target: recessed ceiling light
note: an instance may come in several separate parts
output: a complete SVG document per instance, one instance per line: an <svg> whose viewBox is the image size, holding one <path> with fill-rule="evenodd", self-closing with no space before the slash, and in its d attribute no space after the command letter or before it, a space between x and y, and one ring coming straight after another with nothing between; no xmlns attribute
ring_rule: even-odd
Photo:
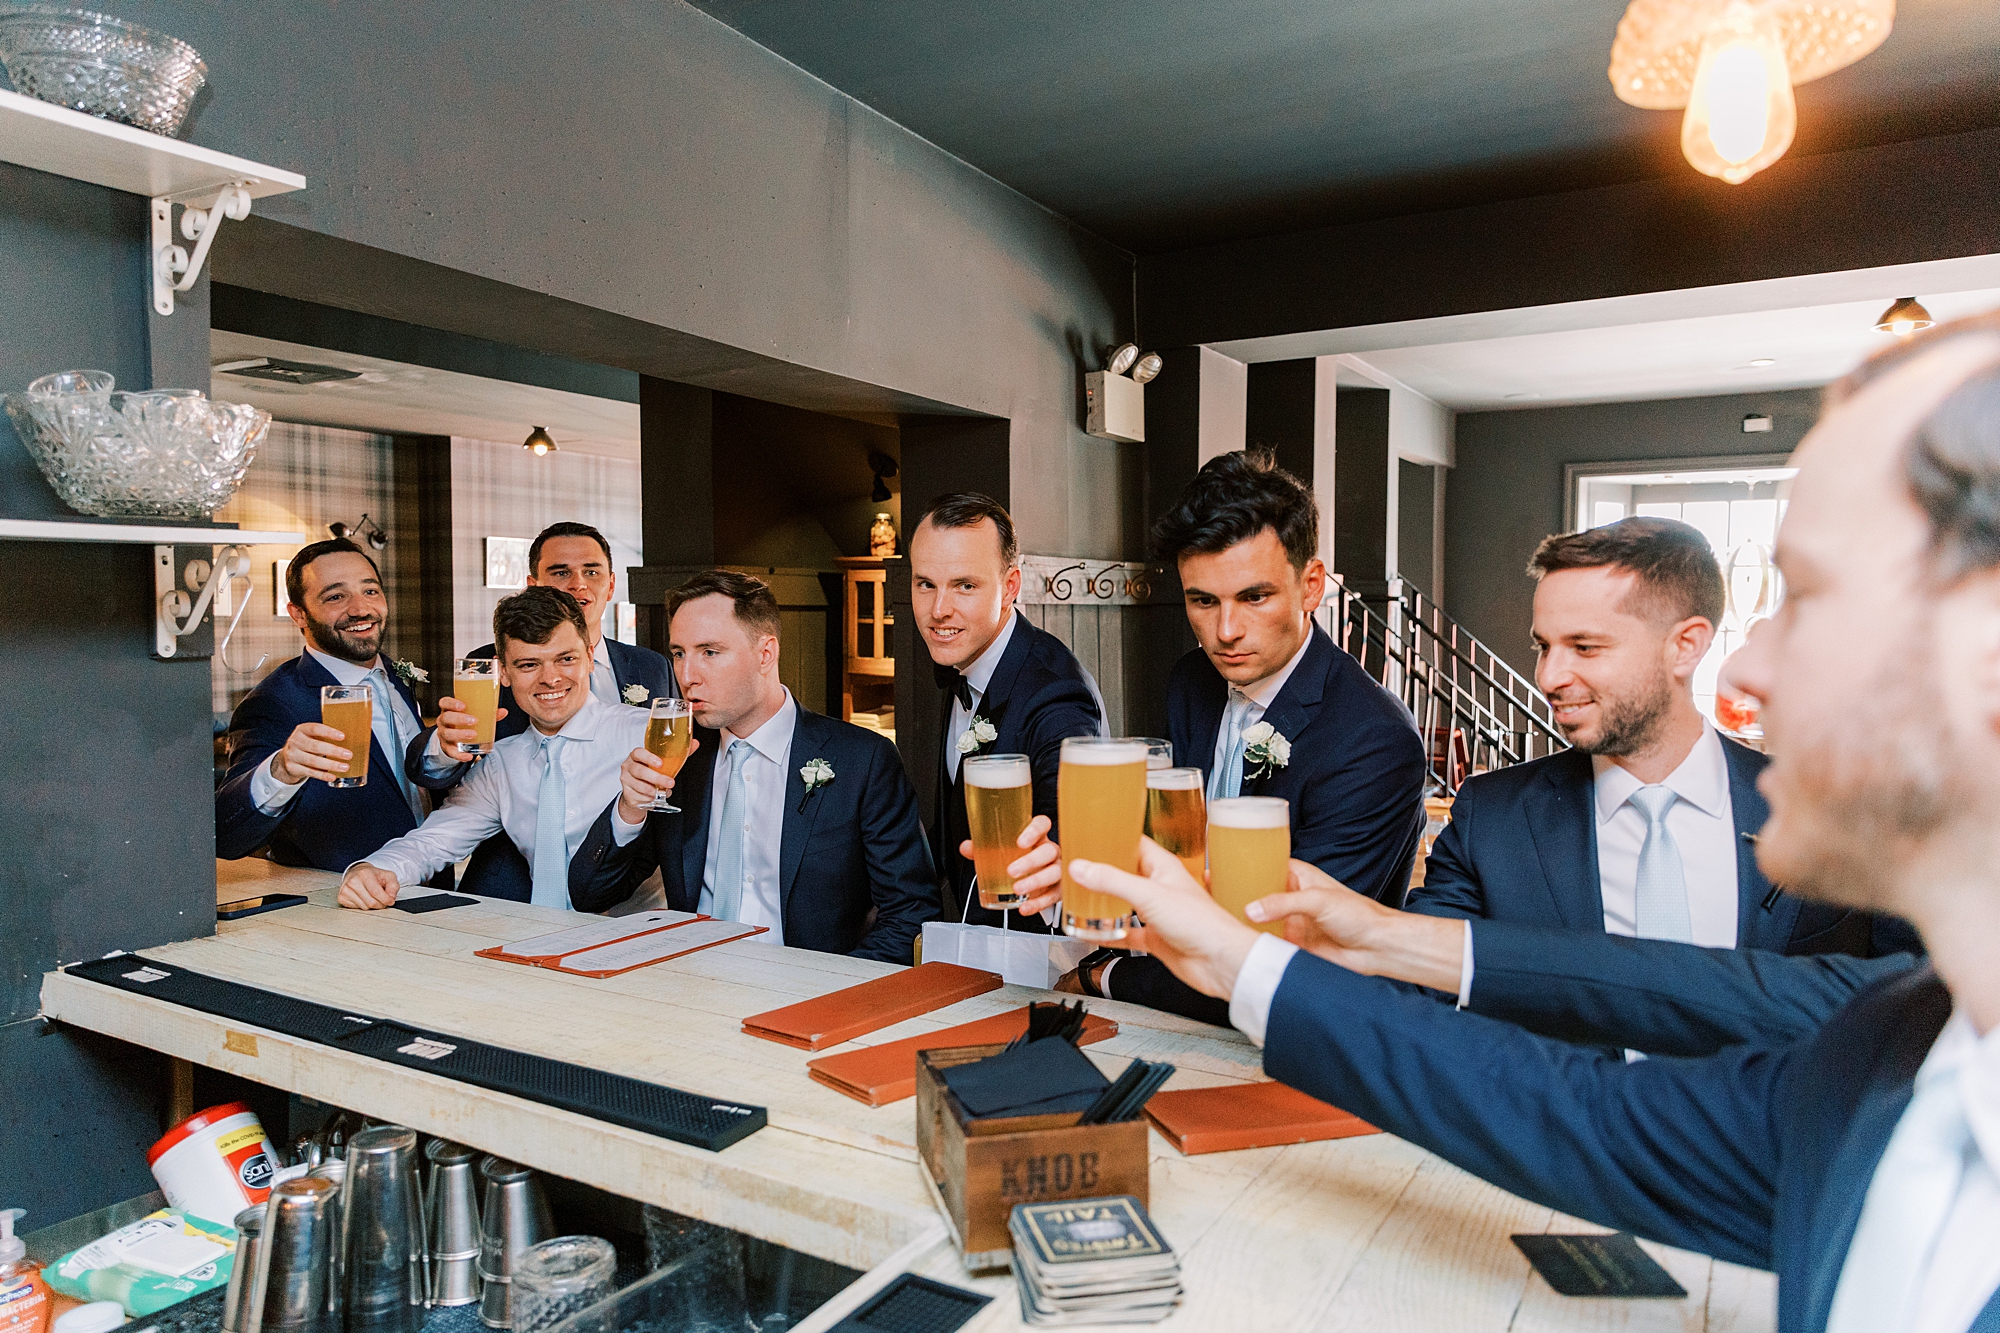
<svg viewBox="0 0 2000 1333"><path fill-rule="evenodd" d="M1763 357L1750 360L1747 364L1752 368L1764 368L1776 364L1775 358Z"/></svg>

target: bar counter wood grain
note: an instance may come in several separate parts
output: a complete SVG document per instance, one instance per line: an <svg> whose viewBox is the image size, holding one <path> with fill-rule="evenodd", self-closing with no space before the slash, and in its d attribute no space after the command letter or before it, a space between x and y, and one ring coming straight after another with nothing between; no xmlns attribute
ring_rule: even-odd
<svg viewBox="0 0 2000 1333"><path fill-rule="evenodd" d="M904 1268L996 1296L968 1330L986 1333L1023 1328L1011 1278L968 1277L955 1256L919 1174L911 1100L871 1109L810 1080L805 1064L816 1055L741 1034L742 1017L888 973L888 965L744 940L601 981L474 957L475 950L557 929L566 915L501 900L427 914L343 911L333 906L333 875L224 863L223 882L254 880L255 892L305 892L311 903L219 925L215 937L145 950L147 954L212 975L542 1055L769 1107L769 1127L718 1154L53 973L43 983L45 1016L457 1141L868 1271L869 1275L799 1328L802 1333L829 1325ZM1152 1213L1182 1256L1187 1302L1167 1330L1466 1330L1472 1333L1613 1329L1761 1333L1775 1322L1771 1275L1645 1243L1691 1294L1679 1302L1561 1298L1535 1276L1507 1237L1516 1232L1595 1229L1487 1185L1412 1145L1387 1135L1185 1158L1155 1132L1150 1135ZM1112 1076L1132 1057L1174 1061L1173 1089L1261 1079L1260 1053L1241 1035L1128 1004L1091 1002L1122 1031L1086 1053ZM835 1050L886 1042L1016 1008L1046 993L1010 986L880 1031Z"/></svg>

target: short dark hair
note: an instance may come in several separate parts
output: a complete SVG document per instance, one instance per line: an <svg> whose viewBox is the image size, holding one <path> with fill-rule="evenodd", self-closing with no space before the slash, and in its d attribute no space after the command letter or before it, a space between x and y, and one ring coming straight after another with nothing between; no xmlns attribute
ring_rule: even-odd
<svg viewBox="0 0 2000 1333"><path fill-rule="evenodd" d="M1633 517L1578 533L1548 536L1539 544L1528 566L1528 574L1537 580L1560 570L1612 567L1636 574L1643 605L1630 608L1635 614L1650 614L1672 623L1697 616L1719 626L1724 612L1724 584L1717 560L1707 538L1690 524L1665 518Z"/></svg>
<svg viewBox="0 0 2000 1333"><path fill-rule="evenodd" d="M492 622L496 654L504 660L509 641L535 645L546 645L563 623L571 624L585 644L589 644L589 634L581 608L572 595L560 588L536 585L503 598L496 605Z"/></svg>
<svg viewBox="0 0 2000 1333"><path fill-rule="evenodd" d="M1185 554L1215 554L1249 540L1267 528L1273 530L1294 569L1301 570L1318 554L1319 516L1317 503L1309 487L1264 452L1234 451L1211 459L1182 492L1177 504L1153 523L1154 559L1171 567Z"/></svg>
<svg viewBox="0 0 2000 1333"><path fill-rule="evenodd" d="M933 498L910 530L912 534L926 521L938 528L962 529L972 527L985 520L991 520L997 531L1004 568L1011 568L1019 562L1019 549L1014 525L1008 510L994 498L979 492L951 492Z"/></svg>
<svg viewBox="0 0 2000 1333"><path fill-rule="evenodd" d="M566 537L585 537L593 540L603 549L608 566L613 558L608 541L600 531L593 526L578 522L564 521L551 524L543 529L531 543L528 567L531 573L538 571L540 555L547 541L553 538Z"/></svg>
<svg viewBox="0 0 2000 1333"><path fill-rule="evenodd" d="M306 568L319 559L337 553L350 553L362 556L376 572L376 578L380 583L380 569L370 554L352 541L345 538L332 538L311 543L301 548L290 560L286 569L285 579L288 601L293 605L305 608L303 577Z"/></svg>
<svg viewBox="0 0 2000 1333"><path fill-rule="evenodd" d="M755 636L767 635L779 637L781 623L778 604L768 585L756 577L729 570L715 569L695 575L668 593L665 604L669 626L680 608L691 602L712 595L720 595L731 599L735 618Z"/></svg>

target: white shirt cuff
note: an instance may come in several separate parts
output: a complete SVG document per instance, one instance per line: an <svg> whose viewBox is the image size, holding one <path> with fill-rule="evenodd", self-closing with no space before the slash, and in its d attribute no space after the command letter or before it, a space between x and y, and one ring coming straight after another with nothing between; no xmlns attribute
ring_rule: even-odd
<svg viewBox="0 0 2000 1333"><path fill-rule="evenodd" d="M459 762L451 759L444 755L440 730L434 727L431 731L429 741L422 755L422 771L429 777L440 778L448 775L463 765Z"/></svg>
<svg viewBox="0 0 2000 1333"><path fill-rule="evenodd" d="M1460 978L1456 1007L1462 1010L1469 1006L1472 983L1475 969L1473 932L1471 919L1467 919L1464 924L1464 939Z"/></svg>
<svg viewBox="0 0 2000 1333"><path fill-rule="evenodd" d="M1105 963L1098 975L1097 987L1100 994L1107 998L1112 998L1110 983L1112 972L1123 958L1113 958Z"/></svg>
<svg viewBox="0 0 2000 1333"><path fill-rule="evenodd" d="M1284 972L1298 950L1297 946L1270 934L1260 934L1236 977L1229 1006L1230 1023L1259 1046L1263 1046L1271 1007Z"/></svg>
<svg viewBox="0 0 2000 1333"><path fill-rule="evenodd" d="M305 779L290 785L277 782L272 771L276 756L275 752L253 771L250 782L249 794L253 804L260 813L270 816L280 815L304 787Z"/></svg>
<svg viewBox="0 0 2000 1333"><path fill-rule="evenodd" d="M645 826L644 820L635 824L625 822L620 805L614 801L611 817L611 829L614 845L621 847L628 845Z"/></svg>

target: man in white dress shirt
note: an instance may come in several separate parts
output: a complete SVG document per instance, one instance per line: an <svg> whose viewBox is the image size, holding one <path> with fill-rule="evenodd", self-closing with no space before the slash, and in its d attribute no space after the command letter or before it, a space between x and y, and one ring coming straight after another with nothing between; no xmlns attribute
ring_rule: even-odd
<svg viewBox="0 0 2000 1333"><path fill-rule="evenodd" d="M1830 410L1798 451L1799 474L1777 549L1790 594L1775 621L1746 650L1738 681L1759 702L1774 759L1761 781L1772 808L1756 854L1773 877L1827 902L1897 914L1916 924L1933 962L1863 991L1814 1036L1773 1048L1736 1047L1705 1058L1623 1064L1439 1005L1348 970L1302 920L1286 923L1294 943L1256 932L1213 904L1172 857L1148 846L1144 880L1100 865L1071 864L1080 883L1128 898L1146 919L1145 943L1193 987L1228 1000L1231 1022L1264 1047L1267 1072L1559 1211L1778 1273L1781 1333L1989 1333L2000 1322L2000 902L2000 624L2000 316L1944 326L1880 355L1829 392ZM1251 907L1256 920L1312 905L1289 896Z"/></svg>
<svg viewBox="0 0 2000 1333"><path fill-rule="evenodd" d="M488 837L504 832L532 870L531 903L560 909L603 910L625 895L593 892L588 864L572 871L573 858L598 820L608 818L613 845L628 845L644 827L645 812L620 803L620 770L630 753L643 742L648 712L602 701L589 691L590 656L583 613L569 593L550 587L534 587L501 600L493 616L501 682L523 706L529 729L503 739L420 828L392 841L347 869L338 897L342 906L367 909L393 907L402 885L417 883L464 857Z"/></svg>

